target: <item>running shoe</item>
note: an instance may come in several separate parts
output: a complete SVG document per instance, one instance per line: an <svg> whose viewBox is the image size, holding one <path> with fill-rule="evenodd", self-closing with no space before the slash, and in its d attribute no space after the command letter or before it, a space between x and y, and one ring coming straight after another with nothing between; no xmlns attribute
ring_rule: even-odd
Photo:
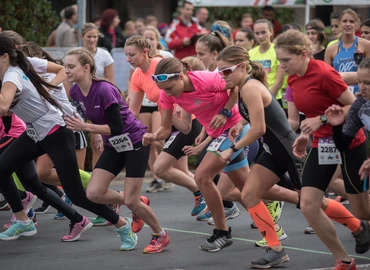
<svg viewBox="0 0 370 270"><path fill-rule="evenodd" d="M51 206L45 202L43 202L42 205L34 210L37 214L45 214L50 210Z"/></svg>
<svg viewBox="0 0 370 270"><path fill-rule="evenodd" d="M289 261L289 258L284 248L279 252L275 251L275 250L268 247L267 246L266 251L267 253L260 259L256 261L252 261L250 264L251 268L264 269L271 268L280 265Z"/></svg>
<svg viewBox="0 0 370 270"><path fill-rule="evenodd" d="M163 185L162 185L164 190L170 190L176 185L174 183L170 182L164 181Z"/></svg>
<svg viewBox="0 0 370 270"><path fill-rule="evenodd" d="M345 263L341 261L340 260L336 261L335 268L334 266L333 270L356 270L357 268L356 269L356 264L353 258L352 257L350 264Z"/></svg>
<svg viewBox="0 0 370 270"><path fill-rule="evenodd" d="M355 252L359 254L363 254L367 252L369 249L370 242L369 231L369 225L368 221L361 221L361 226L363 229L363 231L358 235L353 235L354 239L355 237L356 244L355 248Z"/></svg>
<svg viewBox="0 0 370 270"><path fill-rule="evenodd" d="M58 211L55 215L54 218L54 219L58 220L62 220L65 219L65 215L62 213ZM65 193L62 198L69 206L72 206L72 202L71 201Z"/></svg>
<svg viewBox="0 0 370 270"><path fill-rule="evenodd" d="M205 243L199 246L200 250L201 250L213 253L213 252L217 252L224 248L229 246L233 244L231 233L231 229L230 226L228 232L226 232L216 229L213 230L213 235L209 238L207 239Z"/></svg>
<svg viewBox="0 0 370 270"><path fill-rule="evenodd" d="M266 206L273 219L274 223L277 223L279 220L281 216L283 207L284 206L284 202L276 201L272 201L274 202L266 203Z"/></svg>
<svg viewBox="0 0 370 270"><path fill-rule="evenodd" d="M97 216L97 217L91 220L91 222L93 225L94 226L104 226L108 225L107 219L106 221L104 218L103 218L99 216Z"/></svg>
<svg viewBox="0 0 370 270"><path fill-rule="evenodd" d="M132 213L132 224L131 222L132 230L135 234L136 233L140 232L144 226L145 223L144 222L139 216L134 213ZM150 201L147 197L143 196L140 196L140 200L144 203L149 206L150 205Z"/></svg>
<svg viewBox="0 0 370 270"><path fill-rule="evenodd" d="M114 212L118 215L120 215L120 209L121 205L119 204L110 204L111 207ZM112 225L112 223L108 221L107 222L108 225Z"/></svg>
<svg viewBox="0 0 370 270"><path fill-rule="evenodd" d="M27 215L30 220L32 220L36 227L38 226L37 218L36 217L36 213L34 212L32 208L31 208ZM3 227L5 230L9 229L12 224L15 220L15 215L12 215L11 220L9 223L6 224L5 223Z"/></svg>
<svg viewBox="0 0 370 270"><path fill-rule="evenodd" d="M152 237L152 238L149 244L144 250L143 252L147 254L153 254L162 252L166 246L167 247L169 245L170 241L169 235L167 231L166 232L165 230L166 234L165 236L153 234Z"/></svg>
<svg viewBox="0 0 370 270"><path fill-rule="evenodd" d="M191 214L192 216L196 216L201 214L206 210L207 206L204 198L203 195L197 195L199 196L194 196L195 204L192 210Z"/></svg>
<svg viewBox="0 0 370 270"><path fill-rule="evenodd" d="M61 240L64 242L70 242L77 241L83 233L90 229L93 225L88 219L88 218L84 216L81 222L72 224L71 222L70 225L70 230L69 234L62 237Z"/></svg>
<svg viewBox="0 0 370 270"><path fill-rule="evenodd" d="M230 208L224 208L225 220L233 219L239 216L240 215L240 211L235 203L232 204L234 205ZM216 226L215 225L213 218L211 217L208 221L207 223L212 226Z"/></svg>
<svg viewBox="0 0 370 270"><path fill-rule="evenodd" d="M211 213L208 208L207 206L206 208L203 212L203 213L197 216L196 219L199 221L207 221L212 217Z"/></svg>
<svg viewBox="0 0 370 270"><path fill-rule="evenodd" d="M130 224L132 223L132 219L130 218L125 218L127 223L126 225L118 229L116 229L116 231L121 239L122 243L120 250L125 251L132 250L136 247L138 238L136 234L132 232Z"/></svg>
<svg viewBox="0 0 370 270"><path fill-rule="evenodd" d="M287 238L287 235L281 226L280 227L278 231L276 231L276 233L278 237L279 241L281 241ZM264 237L262 240L255 242L255 246L260 247L265 247L267 246L267 242Z"/></svg>
<svg viewBox="0 0 370 270"><path fill-rule="evenodd" d="M307 226L304 232L306 234L315 234L315 232L313 228L309 226Z"/></svg>
<svg viewBox="0 0 370 270"><path fill-rule="evenodd" d="M22 204L25 211L27 213L29 212L33 205L36 201L37 200L37 196L32 194L31 192L26 191L26 198L22 200Z"/></svg>
<svg viewBox="0 0 370 270"><path fill-rule="evenodd" d="M163 184L158 181L159 180L154 179L149 185L149 186L146 190L147 193L154 193L159 191L163 191Z"/></svg>
<svg viewBox="0 0 370 270"><path fill-rule="evenodd" d="M2 233L0 233L0 240L4 240L6 241L11 240L15 240L22 236L31 236L37 233L37 232L36 228L33 222L29 222L29 224L25 225L18 223L15 219L14 221L8 229Z"/></svg>
<svg viewBox="0 0 370 270"><path fill-rule="evenodd" d="M5 211L10 210L10 207L8 203L5 199L5 198L1 192L0 195L0 211Z"/></svg>

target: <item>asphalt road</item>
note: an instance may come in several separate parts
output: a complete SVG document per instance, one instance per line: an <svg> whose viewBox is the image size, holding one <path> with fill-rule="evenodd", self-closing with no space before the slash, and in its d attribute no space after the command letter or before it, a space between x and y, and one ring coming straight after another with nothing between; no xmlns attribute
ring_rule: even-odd
<svg viewBox="0 0 370 270"><path fill-rule="evenodd" d="M58 221L53 219L54 209L45 215L38 215L38 233L34 236L7 242L0 240L0 270L22 269L33 270L45 269L66 270L82 269L80 270L137 269L170 270L199 270L208 269L217 270L230 269L234 270L249 269L249 261L260 258L265 251L254 246L254 241L261 239L259 231L250 228L251 219L248 213L240 207L241 215L237 218L229 221L228 225L232 227L233 245L217 253L212 254L200 251L197 247L212 233L212 227L205 222L196 221L190 214L193 204L192 193L180 187L176 187L172 190L158 193L147 194L151 201L152 206L162 225L170 233L171 243L163 253L151 255L143 254L143 250L150 240L150 231L147 226L138 234L139 240L135 250L124 252L119 250L120 240L116 235L113 226L94 227L84 234L79 241L71 243L64 243L59 240L69 229L67 220ZM292 205L285 205L280 223L288 235L287 239L282 242L289 254L290 262L284 265L283 269L299 270L306 269L328 268L333 267L335 260L325 247L315 235L305 235L303 232L307 224L302 214ZM356 255L354 251L355 242L348 230L343 226L336 224L340 238L347 251L355 258L359 269L370 269L370 251L362 255ZM0 212L0 225L8 222L12 212ZM122 181L115 181L111 187L117 190L122 190L123 186ZM121 209L121 216L130 215L130 211L123 205ZM81 213L90 217L95 217L92 213L79 209ZM146 183L143 188L143 195L146 187Z"/></svg>

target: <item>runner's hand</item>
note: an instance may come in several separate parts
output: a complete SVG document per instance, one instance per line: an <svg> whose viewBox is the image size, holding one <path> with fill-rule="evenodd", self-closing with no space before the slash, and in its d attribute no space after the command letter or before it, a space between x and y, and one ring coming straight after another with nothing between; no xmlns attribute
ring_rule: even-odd
<svg viewBox="0 0 370 270"><path fill-rule="evenodd" d="M301 136L297 137L293 145L293 152L294 156L299 157L297 158L302 158L306 156L306 150L308 142L308 135L299 135Z"/></svg>
<svg viewBox="0 0 370 270"><path fill-rule="evenodd" d="M230 161L230 159L233 154L234 153L232 149L229 148L229 149L224 150L220 155L220 157L221 161L225 163L229 163Z"/></svg>
<svg viewBox="0 0 370 270"><path fill-rule="evenodd" d="M227 121L227 117L223 115L220 114L216 114L211 121L209 127L213 129L217 129L225 125L226 121Z"/></svg>
<svg viewBox="0 0 370 270"><path fill-rule="evenodd" d="M343 108L338 105L331 105L325 112L325 113L331 125L336 126L341 125L343 122L344 124L345 116Z"/></svg>
<svg viewBox="0 0 370 270"><path fill-rule="evenodd" d="M146 146L150 144L155 141L156 137L156 135L152 133L148 133L144 134L144 135L142 139L142 143L145 147Z"/></svg>
<svg viewBox="0 0 370 270"><path fill-rule="evenodd" d="M243 128L243 125L241 123L237 123L236 125L229 130L228 137L231 142L234 142L236 138L241 132Z"/></svg>
<svg viewBox="0 0 370 270"><path fill-rule="evenodd" d="M361 181L362 180L364 180L366 176L369 176L370 170L370 159L366 159L360 168L359 173Z"/></svg>
<svg viewBox="0 0 370 270"><path fill-rule="evenodd" d="M190 156L194 156L198 155L201 151L198 147L188 146L184 146L182 150L185 154L185 155Z"/></svg>
<svg viewBox="0 0 370 270"><path fill-rule="evenodd" d="M320 121L320 117L318 116L319 117L307 118L302 121L300 128L302 132L306 134L310 134L317 130L322 126L322 122Z"/></svg>
<svg viewBox="0 0 370 270"><path fill-rule="evenodd" d="M68 128L75 131L86 131L86 125L88 124L81 120L81 119L74 111L73 115L71 115L67 114L64 118L64 120Z"/></svg>

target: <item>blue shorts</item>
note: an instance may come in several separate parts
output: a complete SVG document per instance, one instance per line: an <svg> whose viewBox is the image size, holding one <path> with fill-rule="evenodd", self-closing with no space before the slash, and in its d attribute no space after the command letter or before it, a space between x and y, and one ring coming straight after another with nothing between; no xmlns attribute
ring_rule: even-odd
<svg viewBox="0 0 370 270"><path fill-rule="evenodd" d="M245 148L240 149L232 155L230 159L230 163L226 165L223 171L225 173L229 172L234 171L248 165L248 154L253 152L258 154L258 144L259 143L255 142ZM212 152L220 155L221 152L230 148L230 144L232 143L228 138L228 131L225 132L211 142L207 149L208 152ZM247 124L244 127L241 133L236 138L235 142L239 141L246 133L249 129L251 125Z"/></svg>

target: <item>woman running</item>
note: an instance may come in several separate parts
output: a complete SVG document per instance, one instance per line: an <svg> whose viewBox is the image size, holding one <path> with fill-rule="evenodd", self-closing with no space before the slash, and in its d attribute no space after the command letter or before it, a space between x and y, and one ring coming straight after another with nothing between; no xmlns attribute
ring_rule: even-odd
<svg viewBox="0 0 370 270"><path fill-rule="evenodd" d="M294 30L290 30L278 37L276 44L276 52L282 66L289 76L288 83L291 89L296 108L308 117L301 124L302 133L294 143L294 155L301 158L305 156L309 133L313 135L312 147L306 159L302 174L302 186L300 206L305 217L318 236L333 254L337 261L334 269L355 269L354 259L349 258L339 240L334 226L328 217L342 224L346 224L356 238L356 253L365 253L369 248L369 226L367 221L363 222L356 219L339 203L328 199L328 206L322 210L322 200L338 164L342 164L347 193L354 194L363 189L362 185L357 173L361 164L350 163L338 153L332 139L332 129L324 113L327 108L333 104L344 106L347 111L355 98L337 72L323 61L312 59L311 41L304 34ZM356 161L356 156L361 157L366 150L364 133L360 131L352 142L350 151ZM347 184L352 181L352 185Z"/></svg>
<svg viewBox="0 0 370 270"><path fill-rule="evenodd" d="M5 178L0 183L0 187L6 199L12 207L17 221L6 231L0 235L0 240L9 238L8 232L16 231L18 237L36 234L36 230L32 223L28 220L17 191L10 177L12 173L20 168L25 164L46 153L51 157L65 192L74 204L100 215L115 224L123 242L120 249L133 249L136 245L136 235L131 232L131 220L120 217L107 206L89 201L81 183L79 173L75 151L74 133L67 129L60 112L57 108L61 109L60 104L53 99L43 87L56 88L41 79L23 53L17 49L11 39L4 34L0 32L0 56L3 60L0 64L0 76L2 83L0 108L3 115L10 110L26 123L26 131L8 147L0 157L0 174ZM64 240L73 239L92 226L85 216L70 225L70 233Z"/></svg>
<svg viewBox="0 0 370 270"><path fill-rule="evenodd" d="M89 199L97 203L114 204L124 204L139 217L133 219L132 228L133 232L139 232L146 222L153 231L152 239L149 245L144 249L144 253L160 253L169 243L169 234L162 229L153 211L149 206L149 199L140 195L149 153L149 148L142 145L141 141L146 128L132 115L122 97L118 88L110 82L95 77L95 69L94 58L86 51L82 49L68 51L66 58L66 70L68 81L75 83L70 92L71 97L81 105L87 118L92 122L87 124L75 115L67 115L66 120L68 128L75 130L86 131L101 134L107 146L100 157L94 169L86 192ZM109 189L109 185L125 166L126 168L126 179L124 185L124 194ZM137 241L137 235L130 232L133 241L132 246L127 248L121 246L121 249L133 249Z"/></svg>

